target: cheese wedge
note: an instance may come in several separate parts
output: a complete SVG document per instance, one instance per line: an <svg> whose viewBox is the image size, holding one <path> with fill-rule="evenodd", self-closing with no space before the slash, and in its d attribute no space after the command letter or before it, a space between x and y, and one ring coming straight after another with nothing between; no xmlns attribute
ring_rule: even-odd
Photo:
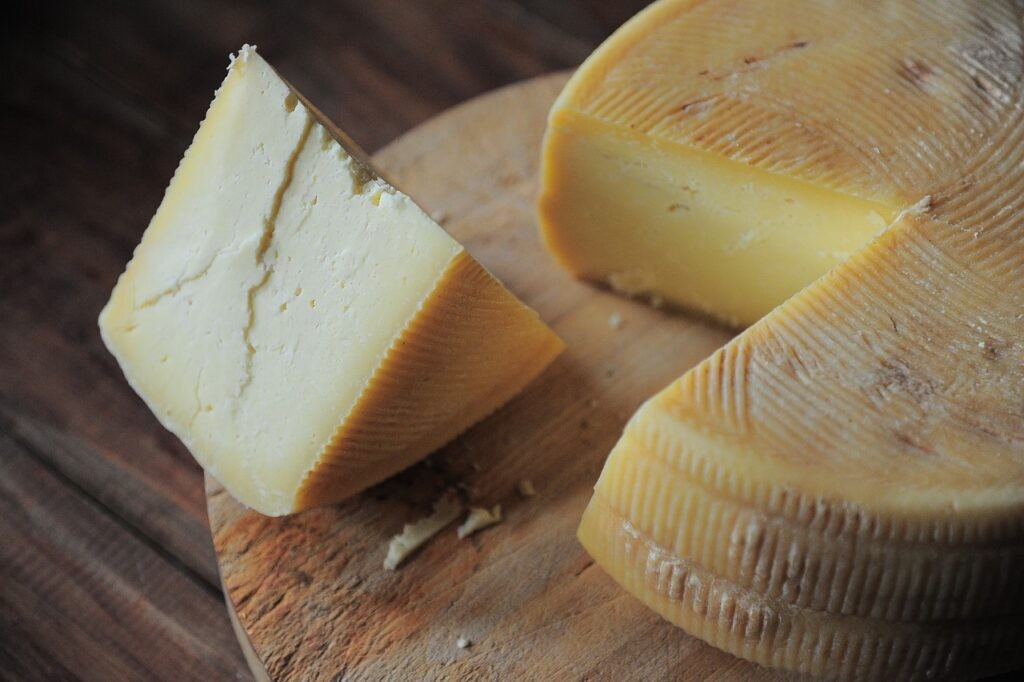
<svg viewBox="0 0 1024 682"><path fill-rule="evenodd" d="M436 449L518 393L560 352L563 343L412 201L377 176L354 145L301 99L248 45L232 61L228 73L132 259L100 316L101 335L131 383L162 423L185 443L200 464L240 501L265 514L278 515L337 501L389 476Z"/></svg>
<svg viewBox="0 0 1024 682"><path fill-rule="evenodd" d="M722 649L764 664L836 679L967 679L1024 665L1024 35L1021 5L1009 2L754 2L662 0L631 21L594 54L571 81L552 113L547 139L541 212L546 238L560 259L587 277L608 278L740 324L763 319L641 407L610 455L578 532L585 547L615 580L667 619Z"/></svg>

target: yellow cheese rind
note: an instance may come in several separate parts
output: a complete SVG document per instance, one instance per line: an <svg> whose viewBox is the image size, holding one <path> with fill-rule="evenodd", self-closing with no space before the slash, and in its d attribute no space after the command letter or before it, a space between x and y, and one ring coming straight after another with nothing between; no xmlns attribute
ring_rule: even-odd
<svg viewBox="0 0 1024 682"><path fill-rule="evenodd" d="M711 572L760 595L811 610L893 621L936 621L1016 613L1024 602L1020 578L1024 504L997 516L972 519L957 515L905 516L886 514L851 502L804 493L795 486L749 471L714 463L730 447L720 438L703 440L696 429L674 432L661 426L648 408L622 438L609 458L595 497L676 556L686 557Z"/></svg>
<svg viewBox="0 0 1024 682"><path fill-rule="evenodd" d="M1024 651L1020 646L1024 633L1020 615L985 617L963 621L889 621L831 614L767 598L708 571L693 561L682 559L635 528L630 521L595 497L585 512L578 539L599 564L629 592L666 619L716 647L759 664L798 671L821 678L840 680L941 680L972 679L1016 669L1024 664Z"/></svg>
<svg viewBox="0 0 1024 682"><path fill-rule="evenodd" d="M917 201L921 190L950 175L949 162L983 161L977 154L1006 123L997 113L1012 108L1017 89L1014 80L1024 61L1018 44L1019 11L1011 1L978 3L964 0L937 0L926 5L900 0L881 2L856 1L840 5L794 0L765 3L742 3L719 0L662 0L637 15L588 58L557 101L552 112L571 111L652 139L683 145L741 162L757 169L889 206Z"/></svg>
<svg viewBox="0 0 1024 682"><path fill-rule="evenodd" d="M593 196L599 210L584 208L603 148L606 158L628 149L638 175L624 180L633 191L650 198L652 186L704 155L709 175L744 202L739 183L720 174L730 164L742 164L771 188L784 180L835 193L837 202L867 202L888 220L863 248L781 305L648 402L633 417L607 463L585 515L579 535L586 548L616 580L671 622L733 653L769 665L838 679L968 679L1021 666L1024 615L1024 18L1014 2L846 3L841 7L812 2L735 3L663 0L614 37L574 77L552 114L542 214L575 192L545 228L549 243L581 262L571 266L592 277L604 276L584 269L613 252L585 242L589 229L596 241L617 230L643 242L647 221L661 219L637 205L613 221L589 224L571 211L602 214L600 202L630 202L605 189ZM725 256L717 286L728 281L717 300L695 302L719 316L749 322L728 306L762 294ZM677 249L659 256L669 262L715 234L679 234ZM575 176L558 167L569 155L569 135L580 136ZM743 209L756 214L762 198L753 199ZM671 296L659 281L651 293Z"/></svg>
<svg viewBox="0 0 1024 682"><path fill-rule="evenodd" d="M346 417L303 482L297 497L296 508L307 508L340 500L397 472L434 451L514 397L540 373L565 347L561 341L464 250L454 259L414 317L386 354L354 408Z"/></svg>
<svg viewBox="0 0 1024 682"><path fill-rule="evenodd" d="M1024 415L1019 407L1024 378L1024 303L1020 296L1024 254L1012 250L979 271L961 265L993 247L984 236L956 244L960 230L931 216L906 217L864 251L816 282L646 403L634 416L606 464L579 532L585 547L617 581L673 622L729 651L760 662L841 679L870 679L844 659L844 634L833 644L819 639L821 661L776 650L806 651L806 645L789 641L798 630L753 634L740 641L723 632L716 616L684 610L671 583L650 582L640 564L616 560L635 541L615 529L617 523L648 539L665 556L774 606L814 613L824 631L854 618L871 628L871 649L944 653L940 679L960 679L1017 666L1023 634L1010 625L1024 614ZM887 658L868 667L887 679L903 679L908 659ZM984 639L971 639L987 618L995 624ZM1003 653L986 648L998 640L1006 643ZM996 227L988 235L1003 240Z"/></svg>
<svg viewBox="0 0 1024 682"><path fill-rule="evenodd" d="M164 425L184 442L200 464L240 501L263 513L277 515L336 501L375 483L435 449L516 394L562 347L556 336L418 207L365 164L363 153L327 124L249 46L241 49L152 221L100 317L101 335L132 385Z"/></svg>

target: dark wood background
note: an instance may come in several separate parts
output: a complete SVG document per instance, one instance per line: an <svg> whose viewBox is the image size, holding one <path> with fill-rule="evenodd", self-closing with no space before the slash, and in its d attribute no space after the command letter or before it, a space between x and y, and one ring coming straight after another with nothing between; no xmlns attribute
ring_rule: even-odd
<svg viewBox="0 0 1024 682"><path fill-rule="evenodd" d="M6 13L0 29L2 123L0 127L0 679L213 680L249 677L226 616L207 525L201 473L185 449L161 427L127 385L99 339L95 320L155 208L226 70L228 54L248 41L358 142L371 152L416 124L453 105L498 86L578 64L607 35L646 3L642 0L500 0L176 1L100 0L96 2L36 2Z"/></svg>

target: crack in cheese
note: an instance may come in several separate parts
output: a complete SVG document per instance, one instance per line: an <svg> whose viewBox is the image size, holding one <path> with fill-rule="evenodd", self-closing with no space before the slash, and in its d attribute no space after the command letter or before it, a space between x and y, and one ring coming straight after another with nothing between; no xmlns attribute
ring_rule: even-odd
<svg viewBox="0 0 1024 682"><path fill-rule="evenodd" d="M276 515L337 501L387 477L434 450L515 395L544 368L563 347L555 335L412 202L366 167L361 152L334 130L248 46L240 51L142 240L100 317L101 334L131 383L162 423L185 443L202 466L242 502L263 513Z"/></svg>
<svg viewBox="0 0 1024 682"><path fill-rule="evenodd" d="M739 324L758 323L640 407L609 457L579 529L582 544L613 578L661 615L722 649L761 663L838 679L967 679L1024 665L1024 272L1024 10L1013 2L753 2L662 0L629 22L583 65L554 106L546 138L540 215L545 239L560 261L578 274L615 283L617 277L676 303Z"/></svg>

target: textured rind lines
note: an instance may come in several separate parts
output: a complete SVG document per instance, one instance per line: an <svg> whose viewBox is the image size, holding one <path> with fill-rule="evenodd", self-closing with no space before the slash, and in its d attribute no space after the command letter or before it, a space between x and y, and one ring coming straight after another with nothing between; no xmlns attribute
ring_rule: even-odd
<svg viewBox="0 0 1024 682"><path fill-rule="evenodd" d="M840 268L830 276L831 289L852 292L845 296L815 296L818 289L797 296L787 304L789 314L776 316L770 332L776 340L767 345L763 337L751 346L758 350L753 365L762 376L753 385L758 386L754 399L761 406L785 405L788 413L757 421L760 433L773 448L820 450L819 443L842 443L862 455L855 464L860 472L885 474L888 457L867 421L886 411L888 422L951 414L957 404L957 393L950 393L951 386L926 371L928 367L951 368L967 361L961 350L946 346L917 343L910 347L900 334L886 336L872 346L857 343L856 329L885 329L885 319L878 311L894 310L915 339L927 334L939 339L961 337L977 316L977 310L957 305L958 301L985 300L994 302L987 311L987 337L1015 340L1021 330L1005 321L1012 315L998 304L1000 293L981 278L970 277L927 239L920 230L907 226L899 235L899 254L879 247L857 257L857 268ZM842 375L821 373L806 377L807 383L826 381L831 384L829 412L857 423L834 420L831 433L801 433L801 416L820 409L810 392L800 391L795 382L789 381L782 366L763 354L774 345L794 353L813 353L815 348L826 349L852 368L870 366L879 355L890 358L893 370L913 390L916 381L919 393L880 401L873 409L864 403L860 385L841 385ZM920 458L915 464L920 475L930 466L932 479L921 478L916 482L959 480L978 484L1002 482L1007 472L999 458L962 460L946 458ZM916 284L930 280L940 283L942 292L927 292ZM935 316L936 300L943 301L942 315ZM825 459L816 465L829 467ZM853 369L845 374L858 375Z"/></svg>
<svg viewBox="0 0 1024 682"><path fill-rule="evenodd" d="M345 418L302 484L295 500L299 509L334 502L374 484L422 458L502 405L538 375L562 349L562 343L545 325L464 251L457 253L426 300L386 354L354 408Z"/></svg>
<svg viewBox="0 0 1024 682"><path fill-rule="evenodd" d="M943 679L1006 669L1024 658L1017 644L1024 628L1016 617L971 620L967 629L952 623L894 623L850 616L830 616L768 600L702 568L699 563L680 560L630 524L597 496L586 513L580 536L587 548L616 580L666 619L722 649L763 664L799 670L836 679Z"/></svg>
<svg viewBox="0 0 1024 682"><path fill-rule="evenodd" d="M756 167L766 172L793 177L862 198L877 200L875 193L857 183L856 179L842 174L837 159L862 156L851 144L843 140L836 130L825 136L822 132L827 127L824 123L815 125L804 115L808 123L797 129L790 122L791 112L782 107L777 111L772 111L766 97L749 95L743 100L730 96L716 94L694 99L687 92L665 93L663 102L648 102L638 99L635 112L581 112L600 120L622 125L636 133L645 133L654 138L683 144ZM772 130L771 145L800 150L784 157L768 160L764 130ZM688 134L683 139L666 133L674 129L686 129ZM624 97L614 100L624 109L628 103ZM800 171L807 168L816 168L820 171L813 174ZM689 98L691 102L681 105L675 103Z"/></svg>
<svg viewBox="0 0 1024 682"><path fill-rule="evenodd" d="M955 228L936 233L935 239L949 254L958 254L961 264L997 282L1001 280L1011 282L1018 286L1024 281L1021 270L1024 265L1024 252L1016 247L1024 230L1024 197L1019 189L1024 170L1024 115L1018 112L1007 127L1007 134L992 141L999 149L999 157L987 168L970 169L935 192L933 200L935 217ZM1008 293L1019 300L1021 293L1011 289Z"/></svg>
<svg viewBox="0 0 1024 682"><path fill-rule="evenodd" d="M796 112L783 103L774 101L764 94L747 94L741 101L732 100L719 116L710 117L701 125L692 128L688 138L694 146L758 168L766 172L795 178L864 199L879 200L876 189L858 180L853 171L844 169L840 159L858 159L858 165L865 169L859 174L874 178L883 177L887 169L873 166L871 158L847 139L845 134L827 122L816 121L802 111L798 116L805 121L799 129L791 123ZM794 151L787 156L779 156L776 149L788 147ZM809 171L812 167L818 170L813 175Z"/></svg>
<svg viewBox="0 0 1024 682"><path fill-rule="evenodd" d="M736 433L744 433L748 430L747 395L746 377L749 370L748 345L744 339L739 339L725 346L684 376L680 390L689 394L696 410L713 416L715 420Z"/></svg>
<svg viewBox="0 0 1024 682"><path fill-rule="evenodd" d="M884 473L886 465L885 454L871 442L856 443L856 439L865 433L854 419L866 422L874 413L866 413L855 387L833 383L828 399L827 411L837 417L824 423L818 419L813 430L805 428L807 415L821 415L821 397L805 389L821 378L815 368L827 362L830 356L841 359L845 366L856 367L858 358L866 358L870 350L854 336L845 333L848 329L835 327L836 316L845 313L852 316L843 320L849 327L874 328L863 318L865 308L845 309L842 299L825 300L808 295L789 302L789 316L778 316L771 330L771 341L760 339L756 371L763 375L753 384L757 387L754 401L771 411L771 419L758 419L758 432L776 451L819 452L827 444L838 444L859 454L857 466L862 473ZM789 381L785 366L772 360L775 354L801 359L801 383ZM841 461L815 460L815 466L842 472Z"/></svg>
<svg viewBox="0 0 1024 682"><path fill-rule="evenodd" d="M636 130L723 154L775 173L789 174L859 196L874 196L880 187L897 186L906 200L914 200L929 186L935 186L957 159L964 165L1004 119L1007 104L978 96L978 73L997 83L995 72L963 58L973 46L992 44L976 24L1000 25L1008 20L998 8L981 3L956 17L936 7L922 7L911 19L882 26L843 27L848 35L817 36L831 21L825 10L803 5L793 31L806 31L806 46L744 67L746 45L737 40L733 62L740 69L728 79L711 80L697 72L701 62L680 61L679 54L696 56L712 35L748 35L751 16L726 16L707 5L716 30L710 32L701 17L683 12L641 37L623 61L608 70L594 99L567 103L586 114ZM820 88L795 88L808 64L828 69L830 81ZM940 51L919 41L919 36L949 35L948 50ZM1007 47L1003 62L1020 62L1019 45ZM847 104L851 98L875 103L851 114ZM776 100L776 92L785 92L786 101ZM721 57L717 45L706 50ZM791 66L782 59L800 59ZM638 82L653 85L639 90ZM871 22L868 11L862 21Z"/></svg>
<svg viewBox="0 0 1024 682"><path fill-rule="evenodd" d="M849 424L815 422L815 430L805 429L806 417L821 410L820 398L806 388L811 384L817 367L825 363L828 355L848 361L864 352L850 340L834 333L827 321L829 312L822 309L818 300L806 296L798 302L807 305L807 316L812 322L803 324L804 315L794 315L784 320L778 318L770 338L756 336L752 351L760 362L754 361L752 370L764 375L764 381L752 382L752 401L764 407L770 418L757 419L757 433L792 452L816 452L825 443L841 442L852 432ZM829 397L829 409L837 415L855 415L857 405L844 393L835 389ZM820 458L814 466L829 468L840 463ZM785 358L784 362L764 362L766 358ZM799 378L799 383L787 381L789 373ZM862 458L858 465L865 467L871 464Z"/></svg>
<svg viewBox="0 0 1024 682"><path fill-rule="evenodd" d="M770 516L743 501L741 490L745 485L729 472L717 471L727 480L708 482L707 468L693 476L695 454L673 452L691 463L689 469L658 448L657 425L641 430L642 434L629 433L620 444L596 494L619 513L628 512L629 521L672 549L675 556L684 556L766 596L809 609L899 621L944 619L1024 610L1022 588L1024 544L991 546L943 544L939 555L934 544L919 536L910 541L885 537L884 529L893 522L883 517L865 521L871 515L850 505L830 505L820 499L811 510L811 517L797 520ZM985 590L979 593L982 576L989 580ZM655 443L643 437L653 432Z"/></svg>
<svg viewBox="0 0 1024 682"><path fill-rule="evenodd" d="M652 450L665 453L667 464L680 459L687 463L680 469L687 477L699 480L701 484L724 492L770 515L788 519L800 524L807 524L814 515L814 510L824 503L824 498L791 488L784 491L769 483L744 476L709 457L687 457L683 455L691 450L678 434L680 424L685 423L692 432L691 438L699 433L699 423L679 416L674 407L671 395L654 402L631 422L626 434L643 435L642 441ZM1005 542L1024 537L1024 515L991 516L983 515L963 517L948 509L948 515L927 513L920 516L889 516L851 503L851 509L856 509L850 520L861 534L870 529L872 539L908 543L988 544ZM731 444L740 448L745 441L738 438ZM724 435L719 433L713 436L725 444ZM703 437L711 438L710 432Z"/></svg>
<svg viewBox="0 0 1024 682"><path fill-rule="evenodd" d="M758 434L779 451L819 451L823 444L845 442L847 449L861 453L856 462L858 475L886 473L888 464L883 444L869 438L873 431L851 424L850 419L863 422L877 411L903 410L905 419L920 418L929 410L949 411L956 403L955 383L944 384L910 365L902 366L903 358L917 359L916 366L951 367L964 360L961 350L918 343L911 345L899 332L894 312L911 336L931 335L940 339L955 338L977 319L976 310L956 305L956 301L977 300L993 301L987 312L987 336L1008 344L1003 352L1013 351L1014 338L1019 337L1021 324L1009 322L1011 309L1000 304L1001 291L983 279L974 277L926 238L920 228L905 224L888 242L899 240L898 253L880 245L855 257L857 266L841 268L829 275L829 291L851 292L846 296L818 295L821 287L801 293L787 303L787 315L775 315L771 327L756 327L735 341L749 347L755 361L746 363L759 374L751 400L773 418L756 419ZM718 407L730 401L730 393L716 387L714 372L735 346L730 345L683 377L678 384L677 393L682 416L703 414L730 429L735 427L728 410ZM853 369L823 373L820 368L830 362L850 368L872 364L879 355L892 358L892 371L919 383L929 393L911 396L914 400L885 398L868 411L860 385L844 385L843 375L858 375ZM969 471L997 482L1005 473L997 459L964 461L938 458L920 461L919 466L931 467L934 476L947 481ZM804 388L822 380L832 385L827 414L844 417L806 430L804 416L822 412L821 398ZM931 279L942 287L942 293L923 292L917 284ZM890 323L897 332L868 336L856 330L888 330ZM816 460L816 467L836 468L842 461ZM943 302L942 315L935 317L936 299Z"/></svg>

